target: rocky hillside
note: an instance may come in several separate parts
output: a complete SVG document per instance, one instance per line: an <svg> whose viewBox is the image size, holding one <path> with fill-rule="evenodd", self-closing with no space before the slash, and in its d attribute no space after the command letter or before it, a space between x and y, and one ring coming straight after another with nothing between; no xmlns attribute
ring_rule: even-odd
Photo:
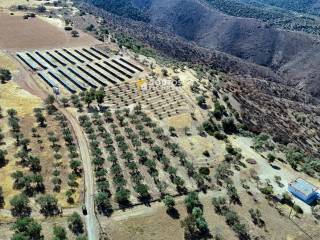
<svg viewBox="0 0 320 240"><path fill-rule="evenodd" d="M292 87L277 73L270 68L259 65L211 48L202 47L195 43L187 40L169 31L164 31L164 29L145 22L136 21L116 15L104 10L82 2L76 5L84 12L90 14L75 16L72 20L77 28L85 30L90 23L94 25L104 33L106 28L115 35L120 46L125 46L137 53L153 57L163 54L178 60L175 64L182 66L188 62L191 63L193 68L198 68L201 73L202 65L209 67L211 71L203 70L209 74L212 70L227 72L229 87L227 87L226 92L231 92L240 104L241 108L240 113L245 124L254 132L266 132L272 135L276 141L284 143L290 142L295 143L307 150L314 152L318 148L319 136L314 134L319 123L319 100L313 97L296 87ZM311 121L305 124L299 123L293 115L297 115L301 114ZM144 0L140 0L139 4L143 5ZM154 49L159 51L151 53ZM100 31L94 31L93 35Z"/></svg>
<svg viewBox="0 0 320 240"><path fill-rule="evenodd" d="M310 36L300 33L290 32L268 27L263 23L254 19L233 17L222 13L212 8L204 2L195 0L154 0L149 9L149 14L152 24L163 28L201 46L218 50L271 69L283 78L283 82L299 89L306 87L307 91L311 92L314 96L320 96L320 87L319 83L320 73L316 67L319 63L320 50L319 41Z"/></svg>
<svg viewBox="0 0 320 240"><path fill-rule="evenodd" d="M273 72L280 78L282 83L296 88L298 90L305 90L315 96L320 98L320 72L317 67L320 62L320 49L319 40L313 36L300 33L281 30L271 27L267 24L257 19L231 16L217 10L214 5L207 3L211 1L189 0L127 0L135 10L133 12L139 11L144 13L148 18L147 23L160 28L164 31L169 32L200 47L214 49L240 58L250 63L269 68ZM102 1L86 0L95 6L102 7L98 3Z"/></svg>
<svg viewBox="0 0 320 240"><path fill-rule="evenodd" d="M270 0L253 0L255 1L249 0L242 0L240 1L251 2L259 2L272 5L273 6L275 6L294 11L308 13L318 15L320 15L320 1L318 0Z"/></svg>
<svg viewBox="0 0 320 240"><path fill-rule="evenodd" d="M206 0L212 7L224 13L232 16L248 18L253 18L264 22L271 27L275 27L291 31L307 32L305 33L320 35L320 20L318 16L313 16L309 14L305 13L290 11L284 8L280 8L273 5L266 4L259 1L249 0Z"/></svg>

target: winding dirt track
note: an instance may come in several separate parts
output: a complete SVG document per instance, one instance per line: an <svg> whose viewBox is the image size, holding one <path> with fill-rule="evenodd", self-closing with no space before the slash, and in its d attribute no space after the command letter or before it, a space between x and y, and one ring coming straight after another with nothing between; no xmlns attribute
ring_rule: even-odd
<svg viewBox="0 0 320 240"><path fill-rule="evenodd" d="M80 155L82 159L84 171L85 183L85 203L88 213L89 214L85 217L86 221L88 240L98 240L99 238L98 222L95 214L94 197L94 180L92 168L90 158L89 148L87 143L86 138L76 118L66 110L62 108L59 108L60 112L65 116L71 125L79 146L80 151Z"/></svg>
<svg viewBox="0 0 320 240"><path fill-rule="evenodd" d="M95 212L94 199L94 178L91 163L89 147L84 133L78 121L74 115L68 111L57 104L55 105L58 109L67 119L72 127L80 152L80 156L82 160L83 164L84 173L85 189L85 205L88 213L85 218L87 230L88 240L96 240L100 239L100 234L99 227L97 219ZM31 74L22 67L19 67L20 74L17 75L14 80L23 88L32 94L44 99L48 96L48 92L39 87L36 83L32 78Z"/></svg>

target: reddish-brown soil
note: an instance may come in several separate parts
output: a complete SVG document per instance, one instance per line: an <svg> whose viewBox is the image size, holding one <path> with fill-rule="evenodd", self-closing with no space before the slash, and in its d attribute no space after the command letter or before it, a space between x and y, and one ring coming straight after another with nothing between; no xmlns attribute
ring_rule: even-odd
<svg viewBox="0 0 320 240"><path fill-rule="evenodd" d="M4 13L0 13L0 49L14 50L33 49L47 49L63 47L72 47L92 45L99 43L94 38L84 33L80 33L80 37L76 38L72 37L70 32L65 32L64 29L59 28L38 18L34 18L26 20L23 19L22 16L12 16L8 14Z"/></svg>

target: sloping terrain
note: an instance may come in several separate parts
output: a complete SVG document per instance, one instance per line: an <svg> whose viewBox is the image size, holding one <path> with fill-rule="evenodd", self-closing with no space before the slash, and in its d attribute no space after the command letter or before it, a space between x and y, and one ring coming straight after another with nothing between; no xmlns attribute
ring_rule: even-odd
<svg viewBox="0 0 320 240"><path fill-rule="evenodd" d="M267 132L273 135L278 141L285 142L291 141L296 143L305 148L314 149L315 143L305 141L311 136L304 128L301 124L297 124L294 118L291 117L291 110L292 106L298 106L302 105L300 109L292 109L293 113L297 111L318 115L316 107L307 105L309 103L316 104L318 100L303 92L304 89L296 89L289 84L269 68L257 65L240 59L213 49L204 48L189 42L171 33L165 32L159 28L154 27L146 23L133 21L117 16L108 12L85 4L78 5L83 11L92 13L85 16L75 16L73 19L75 26L81 29L85 29L89 22L98 28L99 24L92 15L101 17L105 20L101 23L103 27L118 33L122 33L136 38L157 50L185 63L190 62L195 66L206 65L213 69L231 73L231 77L227 81L234 85L235 93L240 97L241 109L246 124L252 131L259 132ZM281 116L283 113L283 105L288 108L288 112L281 117L269 115L270 112L278 111ZM278 104L273 104L273 99L277 99ZM130 44L126 45L131 49ZM238 88L239 84L243 87ZM260 116L264 113L264 117Z"/></svg>
<svg viewBox="0 0 320 240"><path fill-rule="evenodd" d="M238 239L242 240L287 239L318 239L320 213L304 202L293 197L288 191L288 184L300 177L318 187L320 174L319 143L320 109L315 98L307 94L294 82L289 83L284 79L281 67L300 51L285 48L286 36L256 20L231 17L212 9L206 2L194 1L168 1L160 2L149 0L96 0L96 5L109 11L82 4L79 10L70 2L60 2L38 17L61 23L61 31L65 27L82 30L101 41L98 45L73 48L62 42L59 50L26 50L13 53L13 48L0 53L0 174L4 180L0 187L0 231L4 233L1 239L68 239L72 240L121 239ZM266 46L284 52L277 61L273 58L279 51L266 56L264 51L258 52L253 49ZM302 45L306 49L313 39L308 38L304 42L297 38L289 47ZM208 10L205 17L214 21L211 26L206 19L193 19L203 8ZM208 29L212 26L218 34L206 38L204 26ZM58 97L48 96L57 86L64 87ZM200 45L201 39L211 40L215 43L211 46ZM33 31L28 31L19 43L32 37ZM251 49L248 56L237 49ZM274 39L269 46L264 37ZM181 22L187 27L194 27L187 32ZM173 15L164 17L167 10ZM26 221L30 213L32 222ZM184 13L189 10L191 19ZM281 38L283 47L277 45ZM297 64L307 60L300 58ZM51 3L39 1L46 6ZM182 31L177 36L175 29ZM154 18L149 18L152 10Z"/></svg>
<svg viewBox="0 0 320 240"><path fill-rule="evenodd" d="M262 23L253 19L231 17L214 10L202 2L193 0L181 1L154 1L149 11L151 18L151 22L155 25L162 27L190 41L192 41L203 47L213 48L263 66L269 67L281 76L288 85L302 87L306 85L307 90L311 92L314 96L319 96L320 92L318 81L320 73L317 70L316 66L319 60L319 55L320 49L319 42L311 37L302 34L283 31L276 29L267 27Z"/></svg>
<svg viewBox="0 0 320 240"><path fill-rule="evenodd" d="M320 15L320 1L318 0L304 0L300 1L294 0L254 0L256 1L248 0L243 0L241 1L252 2L261 2L267 4L268 4L286 9L294 11L308 13L316 15Z"/></svg>
<svg viewBox="0 0 320 240"><path fill-rule="evenodd" d="M164 31L167 31L188 41L196 44L201 47L217 50L240 58L252 63L267 67L280 76L282 83L310 92L313 96L320 97L318 81L320 74L315 66L318 64L320 48L318 40L311 36L304 34L279 30L275 28L271 28L266 24L261 21L250 18L241 18L227 15L215 9L205 1L193 0L160 0L147 1L145 0L134 0L134 6L139 7L149 15L151 25L159 27ZM147 34L147 28L143 28L143 34ZM86 2L94 3L95 1L90 0ZM172 41L170 38L165 41ZM138 24L144 24L140 22Z"/></svg>
<svg viewBox="0 0 320 240"><path fill-rule="evenodd" d="M252 18L264 21L270 26L284 29L292 31L297 31L320 35L319 21L319 17L299 12L299 13L291 11L274 6L262 3L252 0L207 0L208 3L216 9L226 14L233 16L239 17Z"/></svg>

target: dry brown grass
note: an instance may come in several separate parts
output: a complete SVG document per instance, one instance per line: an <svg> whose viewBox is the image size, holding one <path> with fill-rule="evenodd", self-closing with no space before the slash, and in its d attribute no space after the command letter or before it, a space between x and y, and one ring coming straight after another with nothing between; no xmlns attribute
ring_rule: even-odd
<svg viewBox="0 0 320 240"><path fill-rule="evenodd" d="M208 160L207 159L208 163L216 165L220 162L224 160L225 150L225 143L214 138L209 136L205 138L198 135L194 135L196 136L188 136L179 138L178 141L181 147L194 159L194 163L196 164L205 162L205 158L203 154L203 152L207 150L210 154L210 156Z"/></svg>
<svg viewBox="0 0 320 240"><path fill-rule="evenodd" d="M31 140L30 146L32 150L32 154L40 158L42 170L41 171L41 175L44 176L44 180L46 191L54 194L58 200L60 207L65 208L69 208L73 206L77 206L80 202L82 182L80 179L78 181L79 187L74 195L74 204L69 204L66 200L65 192L68 190L68 174L71 173L71 169L69 167L69 153L65 145L62 134L61 129L58 122L54 120L52 116L46 115L47 123L48 124L47 128L40 128L35 121L35 117L26 117L22 120L21 125L34 127L38 129L38 133L41 137L39 138L43 141L42 145L37 143L38 138L33 138L30 129L23 131L25 137ZM61 165L60 165L59 169L61 173L60 177L62 181L61 190L60 192L53 192L53 185L51 182L52 173L53 169L53 165L56 160L54 158L54 152L51 147L51 144L48 139L48 133L53 131L59 140L58 144L62 147L59 152L62 156L62 159L59 161Z"/></svg>
<svg viewBox="0 0 320 240"><path fill-rule="evenodd" d="M165 208L162 203L155 203L150 207L142 206L136 207L125 212L119 211L115 213L110 219L101 219L104 228L110 235L111 239L132 240L138 239L141 240L158 239L162 240L184 239L184 232L179 222L186 217L187 213L183 202L184 197L176 198L176 208L180 215L180 219L172 219L166 212ZM300 226L316 239L320 232L317 224L308 215L297 218L293 217L292 221L288 219L289 211L284 210L285 216L280 216L278 212L274 207L270 206L263 196L259 197L259 203L255 202L251 196L244 192L239 193L242 202L242 206L230 204L230 209L237 212L240 217L241 222L246 224L251 236L263 236L267 239L278 240L303 240L310 239L297 227ZM200 193L200 199L203 206L204 215L209 227L210 232L213 236L218 232L222 235L224 239L233 240L239 239L232 230L225 222L224 216L217 215L214 211L211 201L212 197L220 196L224 194L217 192L209 192L205 195ZM249 212L250 208L257 208L261 211L263 220L266 222L266 230L253 224Z"/></svg>
<svg viewBox="0 0 320 240"><path fill-rule="evenodd" d="M6 84L1 84L0 87L0 105L5 113L6 109L15 108L20 116L28 115L32 114L34 108L39 107L42 103L41 99L20 88L17 84L12 81L11 81Z"/></svg>
<svg viewBox="0 0 320 240"><path fill-rule="evenodd" d="M169 126L175 127L177 129L182 129L186 127L188 127L190 128L192 124L192 119L189 113L185 113L183 114L182 114L168 118L164 119L164 122Z"/></svg>
<svg viewBox="0 0 320 240"><path fill-rule="evenodd" d="M5 49L15 50L32 49L47 49L63 47L72 47L81 46L92 45L100 43L92 37L84 33L81 33L79 38L73 38L69 32L65 32L64 30L38 18L31 19L25 20L20 16L10 16L9 14L0 12L0 23L1 21L0 30L1 33L0 38L0 48Z"/></svg>
<svg viewBox="0 0 320 240"><path fill-rule="evenodd" d="M19 191L14 189L13 188L13 180L10 175L14 172L18 170L22 170L21 168L16 166L16 161L12 158L10 156L9 162L5 167L1 168L0 167L1 182L0 186L1 185L3 189L4 197L5 204L4 209L10 209L11 206L10 203L9 204L11 198L15 195L19 193Z"/></svg>
<svg viewBox="0 0 320 240"><path fill-rule="evenodd" d="M25 0L1 0L0 3L0 8L8 8L15 5L23 5L34 6L38 5L42 3L41 1L33 0L27 0L29 1Z"/></svg>
<svg viewBox="0 0 320 240"><path fill-rule="evenodd" d="M13 82L11 81L6 84L0 84L0 105L4 114L5 114L6 110L12 108L16 109L18 111L18 115L21 117L32 114L33 108L40 106L41 100L25 91ZM14 172L22 169L16 165L16 159L13 157L16 152L14 140L11 136L7 123L7 119L3 119L0 121L2 130L5 135L5 143L7 144L2 147L8 151L8 164L0 169L1 183L4 192L5 200L5 209L9 209L9 202L12 197L19 192L12 188L13 184L13 180L10 175ZM12 69L14 69L14 65L12 65ZM0 58L3 61L4 58Z"/></svg>
<svg viewBox="0 0 320 240"><path fill-rule="evenodd" d="M75 204L71 205L67 203L65 193L67 189L68 174L70 173L68 152L65 146L60 127L57 121L53 120L53 117L46 116L49 125L47 129L43 129L39 128L39 132L43 141L43 149L41 149L36 139L32 137L31 128L37 126L34 116L33 109L42 106L43 104L42 100L22 89L14 82L12 80L6 84L0 84L0 105L5 116L7 109L11 108L16 109L21 121L22 131L25 137L31 140L30 147L32 150L32 155L38 156L41 161L42 171L41 173L44 178L47 192L52 192L52 188L51 179L54 159L52 150L48 141L47 136L48 131L52 131L56 133L60 140L61 149L61 153L63 157L62 162L61 177L63 181L61 192L55 194L62 208L69 208L78 205L82 199L82 181L79 179L79 188L74 195ZM5 118L0 120L0 125L5 136L5 145L1 146L2 149L6 149L8 152L8 164L1 168L0 169L1 182L0 185L3 188L5 200L5 209L10 209L10 199L15 195L19 193L19 191L13 189L13 180L10 175L17 170L28 172L28 169L24 169L17 164L17 160L14 156L17 151L15 144L15 140L12 138L9 127L7 123L7 118Z"/></svg>
<svg viewBox="0 0 320 240"><path fill-rule="evenodd" d="M0 51L0 64L1 68L4 68L9 70L13 72L17 71L17 66L15 62L7 55L4 52Z"/></svg>

